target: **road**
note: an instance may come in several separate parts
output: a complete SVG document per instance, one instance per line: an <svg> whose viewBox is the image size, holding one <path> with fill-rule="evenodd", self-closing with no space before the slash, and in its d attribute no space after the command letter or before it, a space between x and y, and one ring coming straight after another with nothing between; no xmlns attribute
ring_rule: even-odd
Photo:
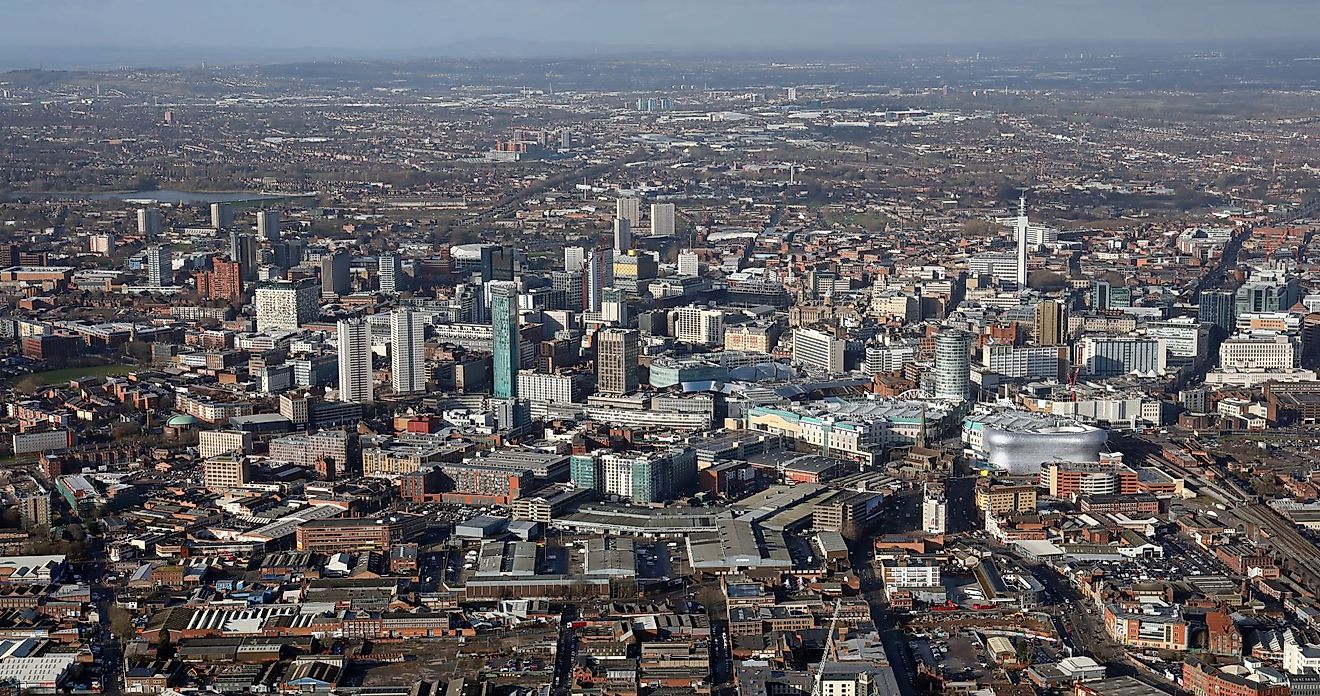
<svg viewBox="0 0 1320 696"><path fill-rule="evenodd" d="M981 516L975 505L975 487L978 476L965 474L952 477L946 481L946 524L947 532L952 533L969 532L980 528L984 525Z"/></svg>
<svg viewBox="0 0 1320 696"><path fill-rule="evenodd" d="M711 683L714 694L733 693L733 664L728 621L711 619L710 654Z"/></svg>
<svg viewBox="0 0 1320 696"><path fill-rule="evenodd" d="M1236 266L1239 253L1242 245L1252 232L1248 226L1242 233L1235 235L1226 243L1219 259L1215 266L1201 276L1196 285L1192 294L1192 298L1195 302L1198 295L1204 290L1216 288L1229 268Z"/></svg>
<svg viewBox="0 0 1320 696"><path fill-rule="evenodd" d="M120 635L112 637L109 617L110 609L113 604L114 594L110 588L101 589L94 583L92 587L93 599L96 604L101 623L96 629L99 633L99 640L92 644L100 646L100 654L96 656L101 669L102 693L106 696L120 696L122 692L122 679L123 661Z"/></svg>
<svg viewBox="0 0 1320 696"><path fill-rule="evenodd" d="M853 555L853 566L860 577L863 596L869 603L872 619L883 645L901 695L906 696L916 696L920 693L915 686L916 673L914 660L908 647L906 638L899 626L899 615L885 609L886 603L879 579L876 578L866 553L862 551L855 551Z"/></svg>
<svg viewBox="0 0 1320 696"><path fill-rule="evenodd" d="M900 692L904 696L915 696L919 693L915 684L916 675L914 661L902 631L898 628L898 617L891 612L885 611L873 601L872 606L872 617L883 645Z"/></svg>
<svg viewBox="0 0 1320 696"><path fill-rule="evenodd" d="M1097 611L1089 600L1085 600L1054 571L1044 565L1027 565L1034 577L1044 585L1049 594L1060 605L1049 609L1065 646L1070 648L1075 656L1080 655L1090 656L1100 661L1112 660L1122 655L1122 650L1109 641L1104 633Z"/></svg>
<svg viewBox="0 0 1320 696"><path fill-rule="evenodd" d="M1152 673L1143 665L1127 657L1125 649L1108 638L1103 629L1101 618L1091 602L1084 600L1051 569L1038 565L1027 565L1029 569L1061 605L1050 612L1062 641L1072 652L1074 656L1086 655L1106 666L1109 677L1130 676L1150 686L1165 690L1170 686L1167 682Z"/></svg>
<svg viewBox="0 0 1320 696"><path fill-rule="evenodd" d="M574 664L576 660L576 638L572 623L577 619L578 611L575 606L569 605L564 608L560 618L559 635L555 657L555 663L552 681L552 691L556 694L566 694L571 691L573 684L572 674Z"/></svg>

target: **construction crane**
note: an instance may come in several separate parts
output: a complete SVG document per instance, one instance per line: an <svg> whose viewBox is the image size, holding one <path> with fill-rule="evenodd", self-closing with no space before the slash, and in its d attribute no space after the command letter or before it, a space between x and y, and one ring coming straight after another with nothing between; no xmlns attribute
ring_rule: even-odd
<svg viewBox="0 0 1320 696"><path fill-rule="evenodd" d="M826 638L826 642L817 671L813 685L812 696L822 696L823 688L823 678L826 665L830 658L834 643L838 619L841 612L841 597L835 603L831 620Z"/></svg>

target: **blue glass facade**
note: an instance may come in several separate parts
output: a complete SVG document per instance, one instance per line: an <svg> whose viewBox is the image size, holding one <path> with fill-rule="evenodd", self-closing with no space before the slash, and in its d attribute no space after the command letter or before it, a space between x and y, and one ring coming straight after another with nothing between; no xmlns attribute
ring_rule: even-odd
<svg viewBox="0 0 1320 696"><path fill-rule="evenodd" d="M517 374L520 362L520 351L518 325L517 285L509 282L496 282L491 284L491 317L493 332L493 395L498 398L511 399L517 396Z"/></svg>

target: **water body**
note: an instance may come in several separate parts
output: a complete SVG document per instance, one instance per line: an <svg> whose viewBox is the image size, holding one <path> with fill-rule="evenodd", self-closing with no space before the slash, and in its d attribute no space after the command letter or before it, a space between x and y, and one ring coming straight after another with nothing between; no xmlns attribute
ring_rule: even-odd
<svg viewBox="0 0 1320 696"><path fill-rule="evenodd" d="M23 202L69 201L118 201L130 203L159 204L206 204L222 202L233 203L276 201L310 196L315 194L267 194L247 192L229 192L185 191L163 189L157 190L122 192L15 192L8 195L8 200Z"/></svg>

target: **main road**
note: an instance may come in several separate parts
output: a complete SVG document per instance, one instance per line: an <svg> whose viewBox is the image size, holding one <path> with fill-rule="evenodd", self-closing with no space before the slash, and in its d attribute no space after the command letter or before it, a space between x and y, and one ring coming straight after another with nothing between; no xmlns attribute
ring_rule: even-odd
<svg viewBox="0 0 1320 696"><path fill-rule="evenodd" d="M640 153L633 153L611 161L587 166L565 173L549 177L544 180L523 189L502 199L490 208L459 223L463 227L473 227L482 225L513 212L526 200L566 183L599 176L632 162L644 159L644 155Z"/></svg>
<svg viewBox="0 0 1320 696"><path fill-rule="evenodd" d="M557 695L567 694L572 691L573 683L572 671L576 658L576 636L572 624L577 619L578 611L574 605L567 605L560 615L559 635L556 648L555 661L552 682L552 692Z"/></svg>

